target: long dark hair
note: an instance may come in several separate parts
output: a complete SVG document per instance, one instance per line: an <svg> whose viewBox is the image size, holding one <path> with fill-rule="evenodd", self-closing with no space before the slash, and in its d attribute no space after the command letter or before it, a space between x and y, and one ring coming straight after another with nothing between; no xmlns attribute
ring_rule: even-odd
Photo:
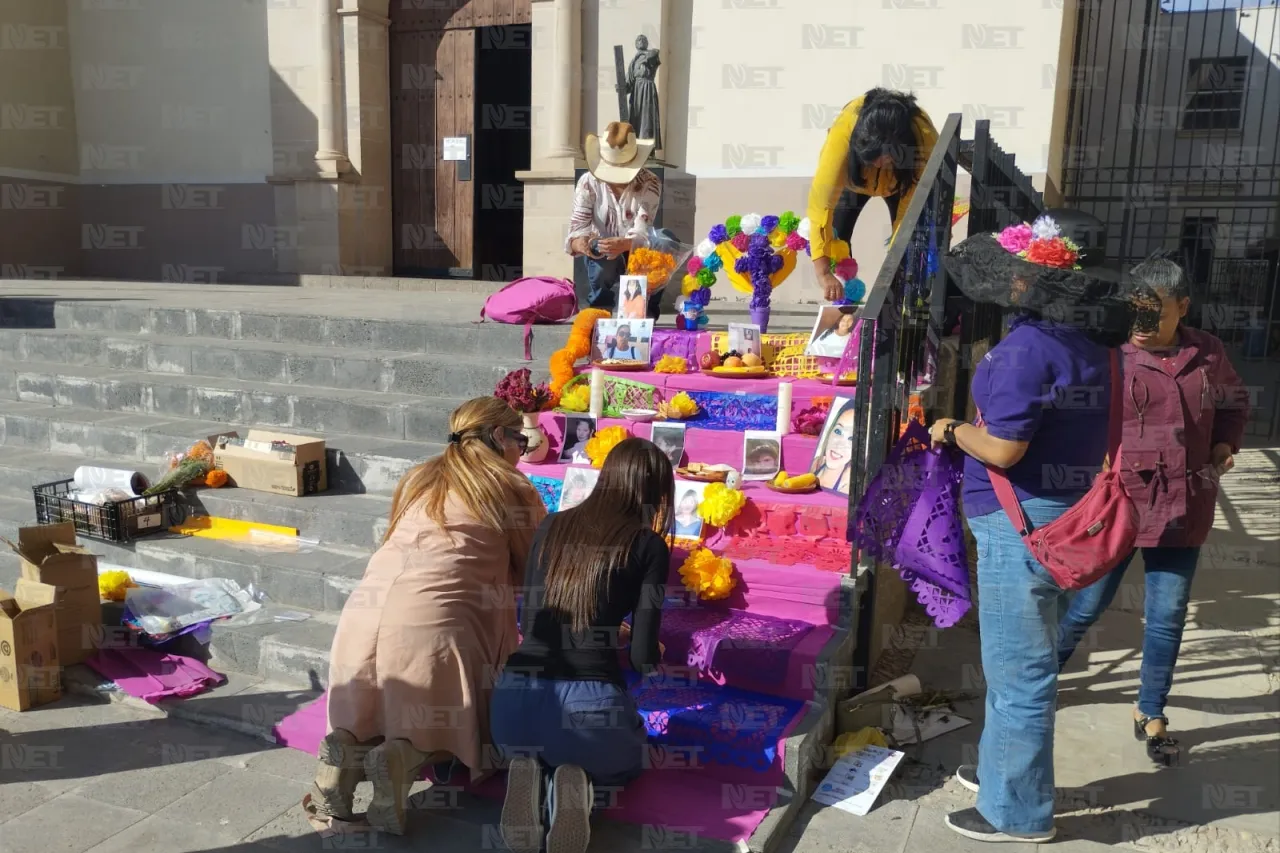
<svg viewBox="0 0 1280 853"><path fill-rule="evenodd" d="M607 456L595 487L583 504L553 515L541 548L546 568L545 608L562 614L576 632L586 631L595 615L597 603L606 591L611 573L624 567L632 545L646 530L668 536L674 524L675 482L671 462L652 441L633 437L618 444Z"/></svg>
<svg viewBox="0 0 1280 853"><path fill-rule="evenodd" d="M892 158L897 192L901 193L915 184L917 159L921 154L913 123L920 114L914 95L875 87L866 93L849 142L849 176L853 186L862 186L864 169L886 154Z"/></svg>

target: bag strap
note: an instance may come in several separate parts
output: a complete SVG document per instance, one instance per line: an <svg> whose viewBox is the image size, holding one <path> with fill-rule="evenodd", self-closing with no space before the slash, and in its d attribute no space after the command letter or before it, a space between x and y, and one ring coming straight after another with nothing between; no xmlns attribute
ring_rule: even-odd
<svg viewBox="0 0 1280 853"><path fill-rule="evenodd" d="M1123 380L1118 349L1111 349L1109 358L1111 379L1110 407L1108 425L1108 449L1112 470L1117 469L1123 426ZM1031 532L1031 528L1005 470L991 465L986 465L990 481L1001 506L1021 536L1025 537ZM982 416L979 410L980 424Z"/></svg>

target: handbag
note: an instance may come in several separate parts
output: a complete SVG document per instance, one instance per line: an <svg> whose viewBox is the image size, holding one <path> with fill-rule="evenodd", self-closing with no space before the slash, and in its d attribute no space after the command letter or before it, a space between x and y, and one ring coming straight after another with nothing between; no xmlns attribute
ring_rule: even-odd
<svg viewBox="0 0 1280 853"><path fill-rule="evenodd" d="M986 465L996 497L1030 552L1063 590L1076 590L1092 584L1113 569L1133 550L1139 529L1138 513L1121 480L1119 456L1123 422L1122 377L1118 351L1113 349L1110 358L1112 384L1108 433L1108 456L1111 462L1095 479L1089 491L1060 517L1041 527L1032 529L1005 471Z"/></svg>
<svg viewBox="0 0 1280 853"><path fill-rule="evenodd" d="M566 321L577 312L577 300L573 283L565 279L548 276L538 276L518 279L490 295L481 311L481 323L486 319L505 324L521 325L525 327L523 341L526 360L532 360L532 324L551 324Z"/></svg>

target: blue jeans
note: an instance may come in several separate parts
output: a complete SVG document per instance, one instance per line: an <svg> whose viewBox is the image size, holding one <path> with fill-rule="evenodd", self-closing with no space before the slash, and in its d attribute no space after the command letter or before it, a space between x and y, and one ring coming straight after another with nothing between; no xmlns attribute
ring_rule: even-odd
<svg viewBox="0 0 1280 853"><path fill-rule="evenodd" d="M985 722L979 745L978 773L981 783L976 806L985 819L999 830L1010 832L1040 832L1052 828L1055 793L1053 751L1058 669L1058 625L1069 604L1069 594L1057 585L1044 567L1030 554L1004 511L998 511L968 520L978 548L978 599L982 662L986 684ZM1022 500L1023 511L1034 527L1053 521L1069 508L1069 504L1043 499Z"/></svg>
<svg viewBox="0 0 1280 853"><path fill-rule="evenodd" d="M1142 551L1145 571L1144 634L1137 711L1148 717L1163 716L1183 635L1192 582L1200 551L1200 547L1143 547ZM1136 555L1136 550L1110 573L1092 585L1078 592L1062 622L1062 636L1059 653L1059 667L1064 667L1084 635L1108 607L1122 584L1125 573Z"/></svg>
<svg viewBox="0 0 1280 853"><path fill-rule="evenodd" d="M589 285L588 306L612 311L616 308L618 296L617 289L620 277L626 273L628 258L626 254L614 259L584 257ZM649 296L647 313L649 318L656 320L660 318L660 306L662 289Z"/></svg>
<svg viewBox="0 0 1280 853"><path fill-rule="evenodd" d="M620 788L642 774L648 747L645 725L629 692L609 682L552 680L517 671L504 671L495 685L491 701L490 724L493 744L505 760L524 756L537 758L546 772L563 765L581 766L597 789L597 806L607 799L608 788Z"/></svg>

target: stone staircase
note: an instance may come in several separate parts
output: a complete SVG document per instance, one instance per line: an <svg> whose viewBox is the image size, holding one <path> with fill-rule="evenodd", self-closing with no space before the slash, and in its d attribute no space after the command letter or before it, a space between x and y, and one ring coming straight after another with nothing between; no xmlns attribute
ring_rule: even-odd
<svg viewBox="0 0 1280 853"><path fill-rule="evenodd" d="M449 413L462 400L487 393L510 368L528 366L541 375L548 355L567 338L568 327L539 327L533 364L524 361L523 329L474 322L442 309L441 316L378 319L310 315L245 307L187 308L145 301L0 297L0 537L35 522L31 486L69 477L79 464L134 468L153 475L164 454L229 428L271 427L324 436L327 441L330 491L301 499L231 488L184 490L184 501L191 511L299 528L302 536L319 542L301 553L263 553L216 541L161 534L127 544L92 543L105 562L196 578L226 577L242 585L254 584L269 596L268 611L305 610L306 620L213 628L211 664L221 671L297 692L300 703L327 685L328 655L338 616L384 531L391 492L406 470L440 451ZM792 819L810 790L832 729L832 700L841 680L829 670L833 661L849 660L853 634L844 618L850 604L833 607L832 598L849 595L849 585L810 570L761 567L747 578L748 588L776 591L785 608L810 608L797 627L750 613L776 594L762 591L745 609L726 609L708 619L670 619L663 633L671 655L684 657L695 632L721 621L725 634L707 667L719 675L637 688L642 710L665 721L655 738L671 755L705 754L697 769L668 768L660 784L715 809L737 801L743 809L766 803L771 811L749 841L751 850L763 850ZM282 709L249 711L247 701L223 700L236 710L231 715L193 711L203 721L268 736ZM19 570L15 555L0 554L0 588L10 587ZM784 680L761 677L766 664L790 672Z"/></svg>

